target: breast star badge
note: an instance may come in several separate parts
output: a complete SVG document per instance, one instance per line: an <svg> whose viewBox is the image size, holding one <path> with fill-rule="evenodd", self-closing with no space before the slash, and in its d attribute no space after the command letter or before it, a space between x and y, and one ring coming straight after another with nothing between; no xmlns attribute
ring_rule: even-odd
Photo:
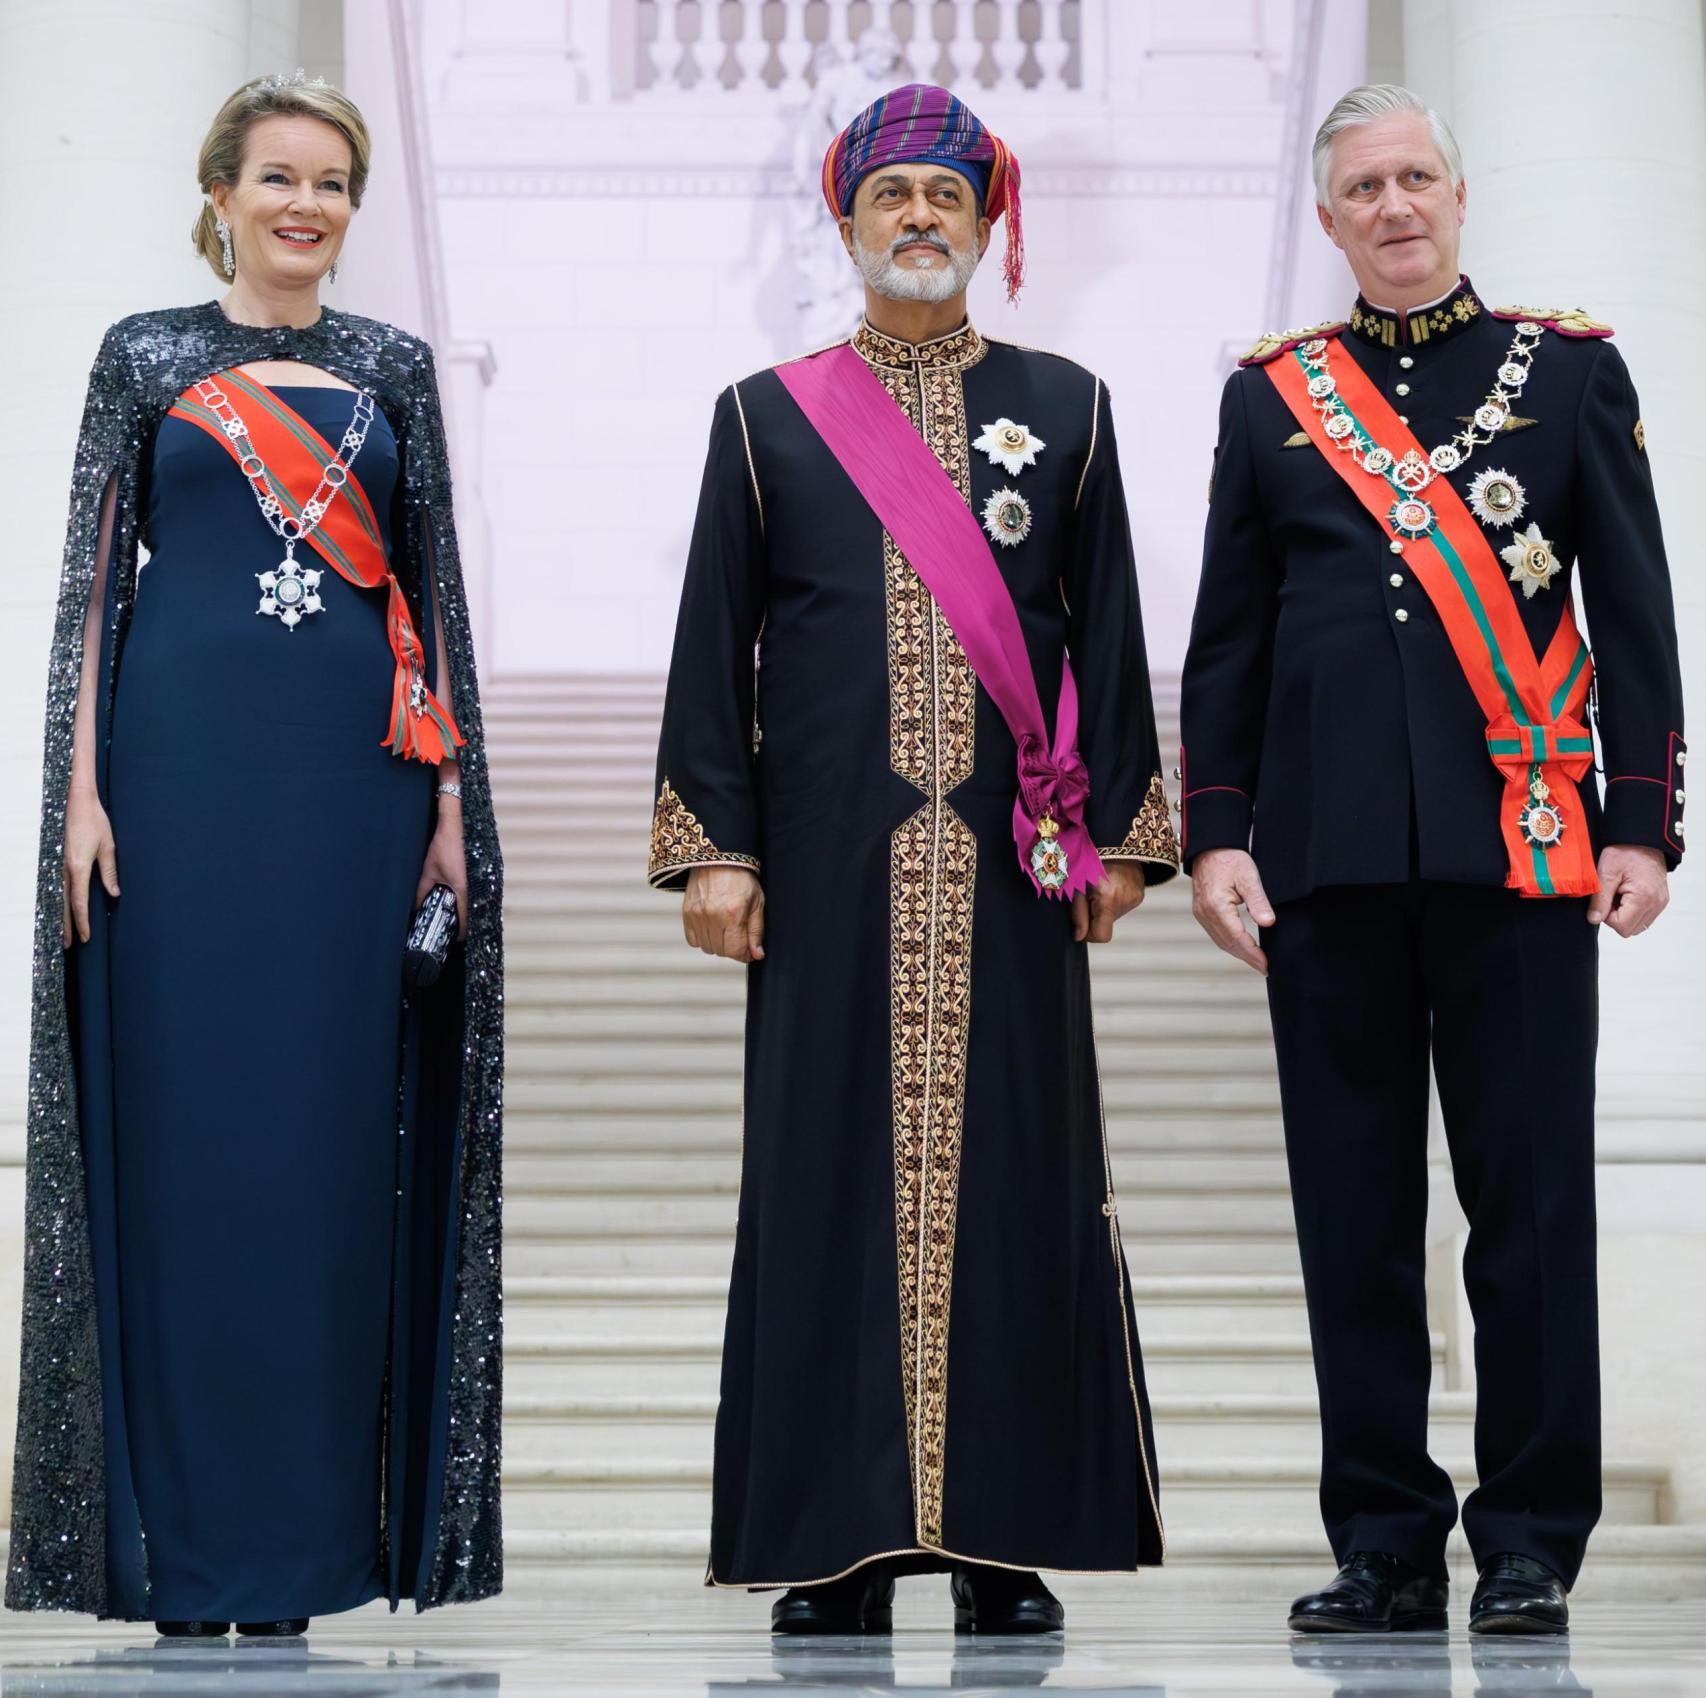
<svg viewBox="0 0 1706 1698"><path fill-rule="evenodd" d="M1526 510L1526 492L1518 480L1503 470L1489 468L1478 473L1471 482L1468 492L1468 503L1475 516L1484 526L1497 527L1516 524Z"/></svg>
<svg viewBox="0 0 1706 1698"><path fill-rule="evenodd" d="M984 528L992 540L1003 547L1013 547L1023 542L1030 532L1032 521L1031 507L1024 497L1011 489L1001 489L992 494L985 503L983 510Z"/></svg>
<svg viewBox="0 0 1706 1698"><path fill-rule="evenodd" d="M1500 551L1500 557L1511 568L1509 577L1512 582L1521 582L1524 598L1531 599L1538 589L1549 587L1551 580L1562 570L1562 563L1557 558L1549 541L1543 536L1537 523L1532 523L1511 544Z"/></svg>
<svg viewBox="0 0 1706 1698"><path fill-rule="evenodd" d="M983 427L983 433L972 442L974 448L987 454L990 464L1002 466L1009 475L1017 476L1023 468L1034 465L1038 454L1047 444L1032 434L1027 426L1003 417Z"/></svg>

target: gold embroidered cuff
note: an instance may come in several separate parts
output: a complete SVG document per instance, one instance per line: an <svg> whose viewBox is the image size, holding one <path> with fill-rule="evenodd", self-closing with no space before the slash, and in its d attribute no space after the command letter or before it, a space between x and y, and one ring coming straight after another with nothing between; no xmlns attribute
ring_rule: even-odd
<svg viewBox="0 0 1706 1698"><path fill-rule="evenodd" d="M720 851L665 777L655 806L648 866L648 881L655 889L678 890L690 869L700 866L736 866L759 872L760 862L752 856Z"/></svg>
<svg viewBox="0 0 1706 1698"><path fill-rule="evenodd" d="M1180 846L1175 832L1161 775L1157 773L1152 777L1142 806L1125 838L1119 845L1096 850L1102 861L1116 860L1157 862L1176 869L1180 862Z"/></svg>

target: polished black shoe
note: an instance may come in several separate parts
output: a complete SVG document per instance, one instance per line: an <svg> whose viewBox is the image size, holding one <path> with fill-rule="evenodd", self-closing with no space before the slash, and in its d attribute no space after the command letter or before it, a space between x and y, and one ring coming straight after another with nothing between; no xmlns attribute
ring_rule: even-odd
<svg viewBox="0 0 1706 1698"><path fill-rule="evenodd" d="M787 1590L772 1608L772 1633L780 1635L851 1635L892 1633L893 1573L885 1564L867 1564L841 1579Z"/></svg>
<svg viewBox="0 0 1706 1698"><path fill-rule="evenodd" d="M163 1637L186 1639L208 1639L226 1637L230 1625L225 1622L197 1621L156 1621L155 1625L157 1634Z"/></svg>
<svg viewBox="0 0 1706 1698"><path fill-rule="evenodd" d="M1448 1582L1428 1576L1390 1554L1364 1551L1351 1554L1333 1581L1321 1591L1295 1600L1288 1624L1295 1633L1378 1633L1446 1631Z"/></svg>
<svg viewBox="0 0 1706 1698"><path fill-rule="evenodd" d="M310 1618L283 1618L273 1621L237 1623L237 1631L240 1636L274 1638L300 1637L306 1633L310 1623Z"/></svg>
<svg viewBox="0 0 1706 1698"><path fill-rule="evenodd" d="M1064 1631L1064 1608L1035 1572L1011 1570L980 1564L966 1564L953 1567L950 1588L956 1633L987 1635L1029 1635L1057 1633Z"/></svg>
<svg viewBox="0 0 1706 1698"><path fill-rule="evenodd" d="M1492 1557L1482 1570L1470 1605L1469 1632L1481 1634L1565 1634L1568 1630L1569 1615L1566 1588L1560 1576L1539 1561L1511 1552Z"/></svg>

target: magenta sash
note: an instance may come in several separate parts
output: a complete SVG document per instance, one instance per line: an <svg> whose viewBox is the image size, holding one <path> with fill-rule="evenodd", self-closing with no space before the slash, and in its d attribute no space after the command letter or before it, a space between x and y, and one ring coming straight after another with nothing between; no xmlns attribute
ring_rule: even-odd
<svg viewBox="0 0 1706 1698"><path fill-rule="evenodd" d="M1077 747L1078 697L1070 661L1065 656L1052 748L1019 618L986 536L955 483L853 346L845 344L777 368L777 375L855 485L937 604L1017 742L1019 791L1012 820L1021 867L1040 894L1065 898L1103 879L1103 869L1083 820L1090 782ZM1065 882L1051 890L1038 881L1031 859L1044 819L1053 820L1068 867Z"/></svg>

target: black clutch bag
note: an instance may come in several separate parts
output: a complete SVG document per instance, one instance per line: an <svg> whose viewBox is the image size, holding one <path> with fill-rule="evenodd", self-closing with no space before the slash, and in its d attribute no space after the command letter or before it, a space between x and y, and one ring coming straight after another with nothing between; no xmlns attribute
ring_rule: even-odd
<svg viewBox="0 0 1706 1698"><path fill-rule="evenodd" d="M442 883L434 885L425 898L411 925L406 942L403 964L403 976L406 987L415 990L425 989L438 980L458 931L458 906L454 890Z"/></svg>

